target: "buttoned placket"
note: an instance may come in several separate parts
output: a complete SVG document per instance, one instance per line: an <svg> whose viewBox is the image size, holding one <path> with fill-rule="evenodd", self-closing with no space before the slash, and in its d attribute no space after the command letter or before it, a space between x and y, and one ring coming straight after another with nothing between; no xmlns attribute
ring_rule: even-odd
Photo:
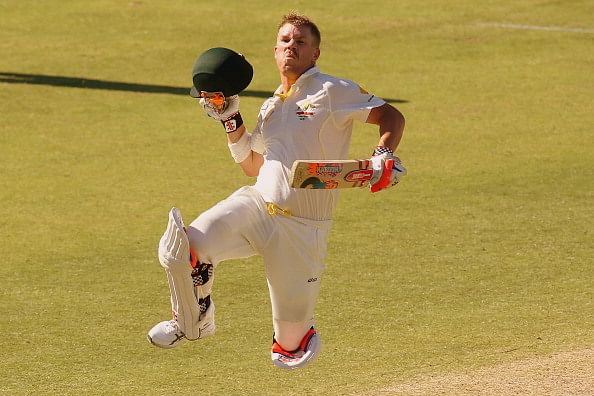
<svg viewBox="0 0 594 396"><path fill-rule="evenodd" d="M292 107L296 102L294 99L298 93L302 84L303 84L306 79L319 72L319 69L315 66L314 66L303 74L297 80L291 88L293 91L290 96L286 97L283 101L279 96L276 106L281 105L281 121L286 124L288 115ZM277 92L280 92L281 87L278 88Z"/></svg>
<svg viewBox="0 0 594 396"><path fill-rule="evenodd" d="M296 84L292 87L293 91L290 96L285 99L283 102L281 99L282 113L282 117L281 119L284 125L287 121L288 117L291 112L291 109L294 107L295 103L295 98L298 94L300 89Z"/></svg>

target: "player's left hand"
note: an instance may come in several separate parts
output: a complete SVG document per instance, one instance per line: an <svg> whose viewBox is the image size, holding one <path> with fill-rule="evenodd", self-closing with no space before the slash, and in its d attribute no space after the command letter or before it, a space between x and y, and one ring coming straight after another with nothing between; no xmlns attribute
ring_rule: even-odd
<svg viewBox="0 0 594 396"><path fill-rule="evenodd" d="M371 159L373 171L373 175L369 184L371 192L377 192L395 185L399 183L400 179L407 173L406 168L402 165L401 160L390 152L385 152L381 154L372 156Z"/></svg>

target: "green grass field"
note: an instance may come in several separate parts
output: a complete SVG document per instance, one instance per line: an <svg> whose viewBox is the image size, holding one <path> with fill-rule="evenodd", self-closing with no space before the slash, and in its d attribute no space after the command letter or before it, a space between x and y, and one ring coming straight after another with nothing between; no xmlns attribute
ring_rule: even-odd
<svg viewBox="0 0 594 396"><path fill-rule="evenodd" d="M290 6L263 1L199 2L0 0L0 219L1 229L0 394L253 395L345 395L382 389L418 376L454 372L594 345L594 148L592 137L594 122L594 10L591 1L450 1L386 1L295 2ZM181 93L191 84L191 67L197 55L211 46L227 46L244 53L256 69L254 79L241 104L247 126L253 126L264 94L277 88L278 78L272 54L278 19L293 7L310 16L322 30L321 70L357 81L380 97L391 98L408 120L399 152L410 173L397 188L374 195L365 190L344 191L337 211L316 319L324 343L321 358L309 368L294 373L276 370L270 362L271 323L267 289L260 257L220 264L213 296L217 303L217 336L169 351L154 349L144 338L149 327L169 316L168 286L155 254L170 206L179 206L187 222L245 183L252 183L231 160L222 129L201 113L194 101ZM377 140L376 128L360 124L353 135L352 157L366 157Z"/></svg>

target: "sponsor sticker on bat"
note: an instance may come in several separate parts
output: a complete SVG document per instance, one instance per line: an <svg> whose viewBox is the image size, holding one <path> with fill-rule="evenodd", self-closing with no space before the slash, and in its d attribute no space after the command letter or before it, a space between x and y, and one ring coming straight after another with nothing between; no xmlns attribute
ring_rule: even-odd
<svg viewBox="0 0 594 396"><path fill-rule="evenodd" d="M308 171L311 175L335 177L341 173L343 168L341 164L333 163L311 163L308 167Z"/></svg>
<svg viewBox="0 0 594 396"><path fill-rule="evenodd" d="M360 169L362 170L357 170L349 172L344 178L346 181L351 182L356 182L365 181L370 180L373 174L373 170L371 169Z"/></svg>

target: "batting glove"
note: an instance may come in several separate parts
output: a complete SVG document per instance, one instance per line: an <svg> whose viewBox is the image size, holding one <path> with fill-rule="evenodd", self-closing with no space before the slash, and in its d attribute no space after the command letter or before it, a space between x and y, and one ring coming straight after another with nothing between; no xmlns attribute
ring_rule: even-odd
<svg viewBox="0 0 594 396"><path fill-rule="evenodd" d="M232 95L234 96L225 97L222 106L217 105L216 101L203 96L199 101L200 104L206 112L208 116L221 122L225 128L226 132L229 133L238 129L243 123L241 115L239 111L239 104L240 100L238 95Z"/></svg>
<svg viewBox="0 0 594 396"><path fill-rule="evenodd" d="M394 156L392 150L382 147L379 153L377 147L370 160L372 163L373 175L369 182L371 192L377 192L395 185L399 183L400 179L407 173L406 169L402 164L400 159L396 156Z"/></svg>

